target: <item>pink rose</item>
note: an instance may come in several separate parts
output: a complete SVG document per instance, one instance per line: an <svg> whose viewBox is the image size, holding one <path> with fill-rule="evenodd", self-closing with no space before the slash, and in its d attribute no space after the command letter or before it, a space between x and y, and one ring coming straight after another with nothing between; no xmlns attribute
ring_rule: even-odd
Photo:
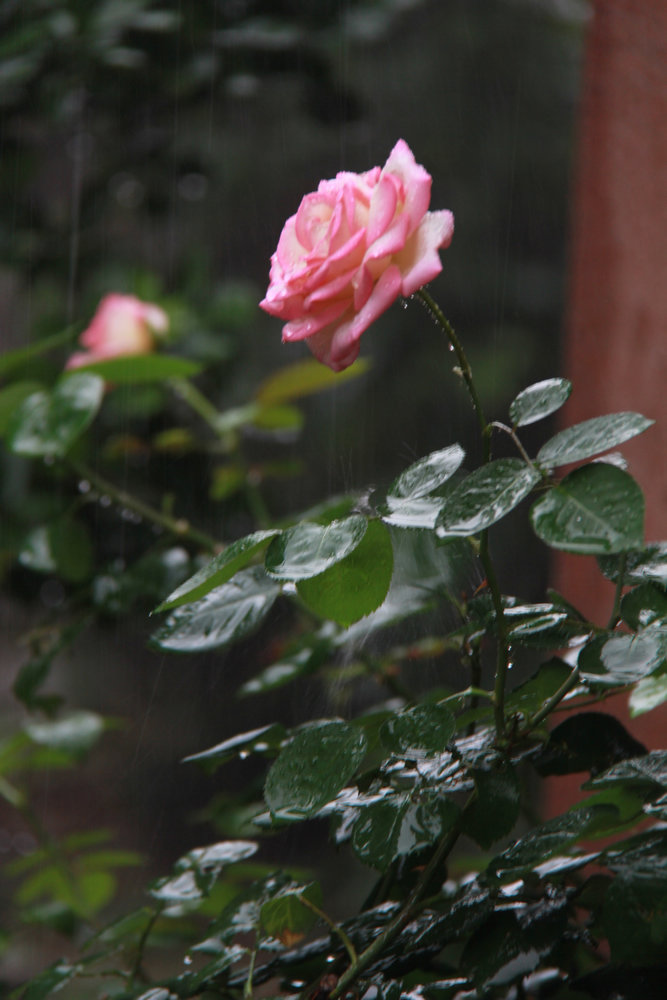
<svg viewBox="0 0 667 1000"><path fill-rule="evenodd" d="M435 277L443 268L437 251L450 245L455 224L451 211L428 212L432 177L417 163L405 140L398 140L383 168L376 167L363 174L339 172L335 179L321 181L316 192L304 196L296 214L286 221L271 263L269 287L260 308L287 321L283 328L283 341L305 340L315 356L337 372L349 366L358 356L361 333L401 295L408 297Z"/></svg>
<svg viewBox="0 0 667 1000"><path fill-rule="evenodd" d="M114 293L103 298L89 326L79 337L79 342L86 350L72 355L65 366L69 369L119 356L150 353L155 348L155 334L165 333L168 328L168 316L158 305L144 302L133 296Z"/></svg>

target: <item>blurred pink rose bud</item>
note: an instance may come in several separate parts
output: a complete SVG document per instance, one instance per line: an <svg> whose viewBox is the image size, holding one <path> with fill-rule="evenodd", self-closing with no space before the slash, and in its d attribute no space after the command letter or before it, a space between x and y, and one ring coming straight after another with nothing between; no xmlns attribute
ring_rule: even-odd
<svg viewBox="0 0 667 1000"><path fill-rule="evenodd" d="M296 214L286 221L271 263L269 288L260 305L264 310L287 321L283 328L283 341L305 340L315 356L337 372L349 366L358 357L360 335L399 295L409 296L433 279L442 269L438 251L450 245L455 224L451 211L428 212L432 177L418 164L405 140L398 140L383 168L376 167L363 174L339 172L335 179L321 181L316 192L304 196Z"/></svg>
<svg viewBox="0 0 667 1000"><path fill-rule="evenodd" d="M166 332L168 328L168 315L157 305L144 302L133 296L113 293L103 298L89 326L79 337L79 342L86 350L73 354L65 365L69 369L119 356L150 353L155 348L155 336Z"/></svg>

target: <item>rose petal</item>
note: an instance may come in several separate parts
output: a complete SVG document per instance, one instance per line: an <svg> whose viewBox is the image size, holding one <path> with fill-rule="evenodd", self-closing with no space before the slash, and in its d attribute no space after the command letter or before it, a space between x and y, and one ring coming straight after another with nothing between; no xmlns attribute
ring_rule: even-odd
<svg viewBox="0 0 667 1000"><path fill-rule="evenodd" d="M404 140L400 139L393 148L382 170L383 175L390 173L398 177L402 182L405 200L404 209L410 220L410 233L414 232L428 209L430 203L432 179L424 167L416 163L414 156L410 148Z"/></svg>
<svg viewBox="0 0 667 1000"><path fill-rule="evenodd" d="M283 342L292 342L309 338L339 318L345 311L348 305L346 301L333 303L294 320L283 327L282 338Z"/></svg>
<svg viewBox="0 0 667 1000"><path fill-rule="evenodd" d="M381 275L364 307L353 315L350 320L337 325L332 332L330 351L330 367L338 366L333 370L341 370L352 362L343 363L363 333L397 298L401 290L401 276L398 268L392 265Z"/></svg>
<svg viewBox="0 0 667 1000"><path fill-rule="evenodd" d="M453 237L454 220L451 212L444 210L426 214L417 230L409 239L404 249L393 258L402 275L402 294L407 297L432 280L442 269L442 264L438 253L439 249L448 247Z"/></svg>
<svg viewBox="0 0 667 1000"><path fill-rule="evenodd" d="M390 176L383 176L372 194L366 230L367 245L373 243L383 235L393 220L398 200L398 195L396 181Z"/></svg>

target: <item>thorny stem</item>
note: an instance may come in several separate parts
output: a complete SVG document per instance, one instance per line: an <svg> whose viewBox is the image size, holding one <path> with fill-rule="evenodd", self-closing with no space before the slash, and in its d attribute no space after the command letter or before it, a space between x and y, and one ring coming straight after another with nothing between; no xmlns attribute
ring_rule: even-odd
<svg viewBox="0 0 667 1000"><path fill-rule="evenodd" d="M494 713L496 733L499 740L505 737L504 701L506 681L509 664L509 652L507 638L507 629L504 616L502 597L488 545L488 530L484 529L480 534L480 556L491 595L495 614L497 633L497 654L494 693ZM460 373L464 380L476 414L482 436L483 464L487 464L491 458L490 439L493 425L488 423L473 379L471 368L458 336L438 305L425 289L420 289L416 294L445 333L457 357Z"/></svg>
<svg viewBox="0 0 667 1000"><path fill-rule="evenodd" d="M70 460L70 464L76 475L89 482L99 494L108 496L120 507L133 511L145 520L162 528L179 538L190 541L213 553L219 552L223 546L218 540L195 528L185 519L175 518L150 506L126 491L109 482L84 463L80 461Z"/></svg>
<svg viewBox="0 0 667 1000"><path fill-rule="evenodd" d="M423 895L433 875L452 851L461 832L463 820L467 809L473 800L474 793L459 815L456 822L440 842L430 860L397 915L347 969L341 976L336 986L330 995L330 1000L336 1000L347 992L348 988L360 975L382 952L385 947L398 936L403 929L413 918L420 909Z"/></svg>

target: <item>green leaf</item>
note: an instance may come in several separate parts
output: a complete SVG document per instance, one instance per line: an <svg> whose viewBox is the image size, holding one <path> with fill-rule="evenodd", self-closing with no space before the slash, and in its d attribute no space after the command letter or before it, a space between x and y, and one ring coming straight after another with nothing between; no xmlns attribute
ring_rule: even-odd
<svg viewBox="0 0 667 1000"><path fill-rule="evenodd" d="M276 529L255 532L230 544L226 549L215 557L175 590L156 608L154 613L165 611L199 599L234 576L236 572L246 566L256 554L268 545L269 541L279 533Z"/></svg>
<svg viewBox="0 0 667 1000"><path fill-rule="evenodd" d="M458 807L439 793L425 792L414 799L408 795L394 795L364 807L354 826L352 842L355 852L366 863L384 872L394 859L411 854L436 842L455 821L459 813Z"/></svg>
<svg viewBox="0 0 667 1000"><path fill-rule="evenodd" d="M212 591L200 600L173 611L162 626L152 635L151 642L160 648L178 652L196 652L217 648L234 642L246 636L262 623L280 591L280 586L264 574L263 567L251 567L237 573L233 579Z"/></svg>
<svg viewBox="0 0 667 1000"><path fill-rule="evenodd" d="M594 463L575 470L534 504L531 511L531 520L536 534L547 544L555 548L578 553L597 555L620 552L642 545L644 526L644 498L640 487L628 473L608 464Z"/></svg>
<svg viewBox="0 0 667 1000"><path fill-rule="evenodd" d="M262 905L260 912L261 923L267 935L276 939L289 946L302 938L317 922L318 916L301 899L305 899L320 909L322 905L322 892L318 883L314 882L304 886L289 887L281 890Z"/></svg>
<svg viewBox="0 0 667 1000"><path fill-rule="evenodd" d="M64 751L75 756L84 755L95 745L104 730L104 719L95 713L83 710L78 710L57 720L40 722L30 721L25 724L25 731L34 743L56 750Z"/></svg>
<svg viewBox="0 0 667 1000"><path fill-rule="evenodd" d="M667 621L667 593L659 584L648 582L637 586L623 596L620 609L623 620L634 630L641 629L661 620Z"/></svg>
<svg viewBox="0 0 667 1000"><path fill-rule="evenodd" d="M624 560L624 582L628 584L637 584L647 581L654 581L667 587L667 542L660 542L651 544L636 551L628 552ZM616 582L621 561L617 555L608 557L601 557L597 560L601 570L606 577Z"/></svg>
<svg viewBox="0 0 667 1000"><path fill-rule="evenodd" d="M604 897L602 909L602 924L608 938L613 961L635 965L644 962L663 962L667 945L667 895L665 883L639 878L633 878L624 873L612 881ZM663 864L667 863L663 857Z"/></svg>
<svg viewBox="0 0 667 1000"><path fill-rule="evenodd" d="M279 723L274 723L235 736L225 740L206 750L190 755L183 759L187 762L200 762L217 766L238 756L246 757L251 753L265 753L270 750L278 750L286 735L284 726Z"/></svg>
<svg viewBox="0 0 667 1000"><path fill-rule="evenodd" d="M549 468L588 458L592 456L609 450L643 432L655 422L638 413L630 412L622 412L590 419L559 432L540 449L537 456L537 462Z"/></svg>
<svg viewBox="0 0 667 1000"><path fill-rule="evenodd" d="M289 744L284 748L268 773L265 786L265 800L272 814L277 818L290 820L307 818L314 815L342 789L354 773L364 757L366 746L366 739L363 731L340 720L327 720L299 730Z"/></svg>
<svg viewBox="0 0 667 1000"><path fill-rule="evenodd" d="M521 712L525 717L539 710L552 695L556 693L572 674L572 668L562 660L554 657L542 665L533 676L508 694L506 701L507 712Z"/></svg>
<svg viewBox="0 0 667 1000"><path fill-rule="evenodd" d="M79 975L84 969L83 964L71 965L62 960L60 960L30 981L22 995L22 1000L42 1000L56 992Z"/></svg>
<svg viewBox="0 0 667 1000"><path fill-rule="evenodd" d="M74 326L60 332L24 347L0 354L0 376L5 376L11 371L54 349L70 343L74 339Z"/></svg>
<svg viewBox="0 0 667 1000"><path fill-rule="evenodd" d="M62 377L51 392L41 391L28 396L18 408L10 422L7 433L9 447L15 453L32 457L62 457L93 420L101 404L104 392L104 381L96 375L77 374L70 376Z"/></svg>
<svg viewBox="0 0 667 1000"><path fill-rule="evenodd" d="M565 720L553 729L545 746L532 761L540 776L559 775L589 771L594 774L601 772L619 761L647 753L645 747L631 735L615 717L601 712L578 712Z"/></svg>
<svg viewBox="0 0 667 1000"><path fill-rule="evenodd" d="M667 653L667 629L656 627L649 627L638 633L617 633L608 638L601 636L588 643L581 652L578 660L583 678L591 685L607 687L620 686L632 683L653 672L664 663Z"/></svg>
<svg viewBox="0 0 667 1000"><path fill-rule="evenodd" d="M161 381L171 378L192 378L201 371L202 366L192 360L170 355L156 353L150 354L120 356L90 363L73 369L70 379L79 373L93 374L114 385Z"/></svg>
<svg viewBox="0 0 667 1000"><path fill-rule="evenodd" d="M465 452L458 443L438 451L435 451L418 461L402 472L389 489L387 500L399 500L407 498L415 499L431 493L449 479L459 468L465 456Z"/></svg>
<svg viewBox="0 0 667 1000"><path fill-rule="evenodd" d="M663 669L652 675L640 679L630 695L629 704L631 717L636 717L654 709L667 701L667 672Z"/></svg>
<svg viewBox="0 0 667 1000"><path fill-rule="evenodd" d="M595 821L595 809L582 807L572 810L533 829L492 860L489 866L489 871L506 880L511 880L533 870L542 862L571 845L586 834Z"/></svg>
<svg viewBox="0 0 667 1000"><path fill-rule="evenodd" d="M330 619L345 627L349 626L377 609L385 599L391 582L393 567L393 549L388 530L380 520L368 521L366 530L359 544L343 559L337 562L324 572L309 579L302 579L297 584L298 593L309 609L324 618Z"/></svg>
<svg viewBox="0 0 667 1000"><path fill-rule="evenodd" d="M414 758L424 757L444 752L455 731L455 719L448 708L435 704L423 704L402 712L394 714L382 724L380 734L383 742L388 749L398 756Z"/></svg>
<svg viewBox="0 0 667 1000"><path fill-rule="evenodd" d="M312 358L284 367L260 384L254 398L262 405L277 405L325 390L348 380L353 379L365 373L369 366L367 361L360 359L352 366L342 372L336 373Z"/></svg>
<svg viewBox="0 0 667 1000"><path fill-rule="evenodd" d="M539 471L519 459L498 459L479 468L464 479L448 496L436 521L436 532L440 538L455 535L470 535L485 529L509 513L531 490L541 478Z"/></svg>
<svg viewBox="0 0 667 1000"><path fill-rule="evenodd" d="M510 405L509 413L514 426L525 426L545 418L560 408L566 401L571 393L572 385L567 379L559 378L551 378L534 384L519 393Z"/></svg>
<svg viewBox="0 0 667 1000"><path fill-rule="evenodd" d="M19 563L35 571L47 573L58 573L65 581L77 583L87 579L91 575L93 560L93 547L88 530L82 523L69 516L63 516L51 524L39 526L32 530L26 538L18 555Z"/></svg>
<svg viewBox="0 0 667 1000"><path fill-rule="evenodd" d="M473 770L476 792L476 796L471 805L465 812L463 830L483 848L487 848L510 832L516 823L519 813L521 794L520 782L514 768L507 764L503 767Z"/></svg>
<svg viewBox="0 0 667 1000"><path fill-rule="evenodd" d="M29 396L41 391L41 387L39 383L32 381L23 381L7 386L0 391L0 438L4 438L11 423L12 415Z"/></svg>
<svg viewBox="0 0 667 1000"><path fill-rule="evenodd" d="M302 580L318 575L346 557L358 546L367 530L367 519L360 515L353 515L342 520L336 520L324 526L305 522L288 529L272 540L267 552L265 562L267 572L273 577L284 580Z"/></svg>
<svg viewBox="0 0 667 1000"><path fill-rule="evenodd" d="M652 789L667 788L667 750L654 750L643 756L634 757L621 761L588 782L584 787L589 788L605 788L620 785L631 788Z"/></svg>
<svg viewBox="0 0 667 1000"><path fill-rule="evenodd" d="M436 495L402 499L400 500L391 496L387 497L387 504L381 508L383 519L389 525L401 528L427 529L432 530L435 526L438 514L444 503L444 497Z"/></svg>
<svg viewBox="0 0 667 1000"><path fill-rule="evenodd" d="M274 690L285 685L298 678L311 674L330 658L334 651L334 639L339 631L330 623L325 623L316 633L312 633L291 645L281 659L277 661L243 684L238 693L243 696L263 693Z"/></svg>
<svg viewBox="0 0 667 1000"><path fill-rule="evenodd" d="M279 406L265 406L258 409L252 423L257 429L267 431L299 431L303 425L304 419L302 411L295 406L281 405Z"/></svg>

